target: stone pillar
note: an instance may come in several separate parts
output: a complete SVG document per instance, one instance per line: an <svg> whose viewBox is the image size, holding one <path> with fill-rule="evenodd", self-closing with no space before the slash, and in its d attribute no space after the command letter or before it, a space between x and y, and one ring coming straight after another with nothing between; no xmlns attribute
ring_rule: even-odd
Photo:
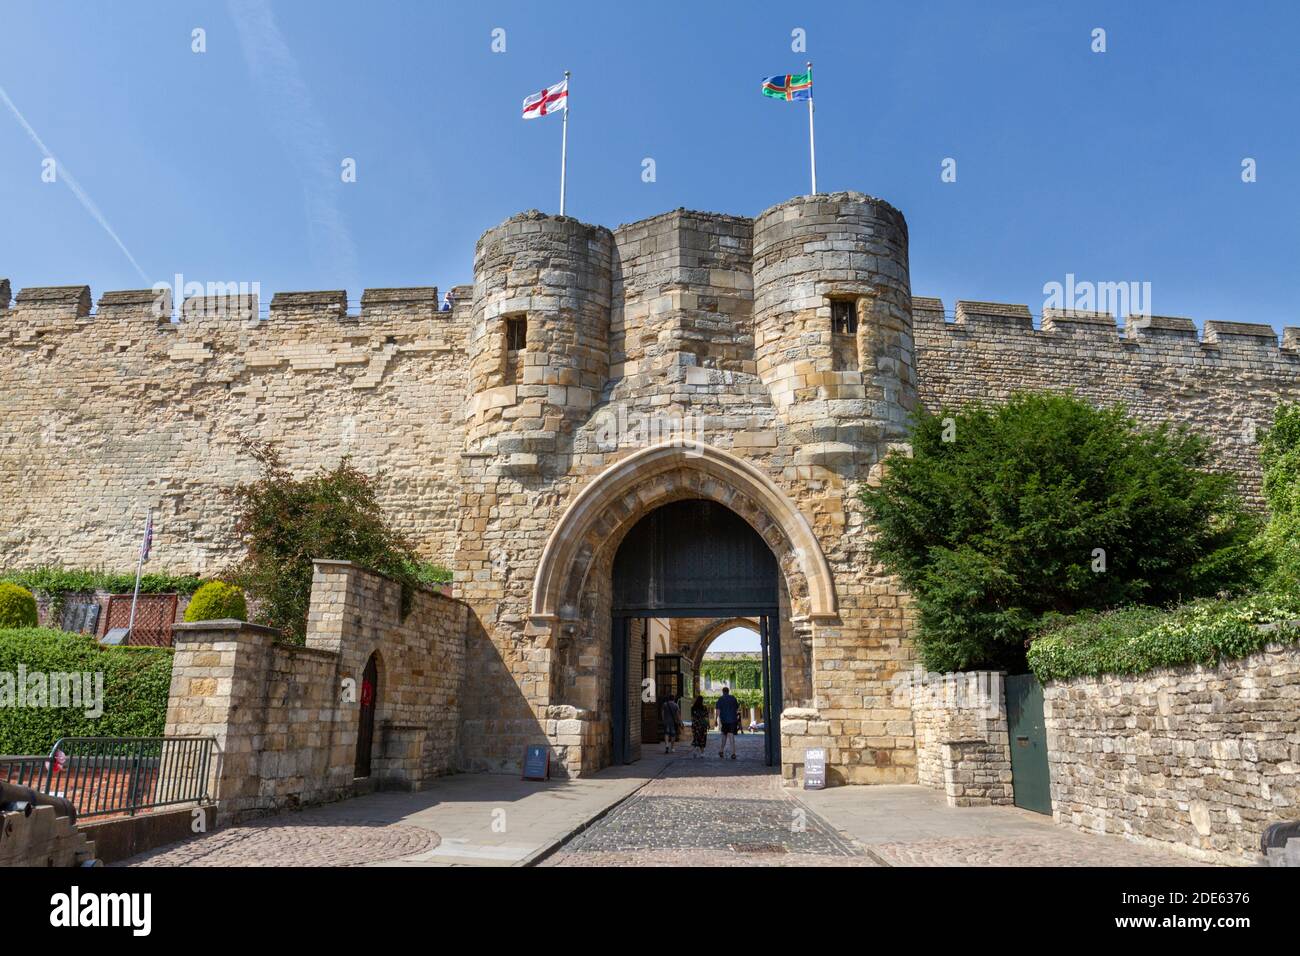
<svg viewBox="0 0 1300 956"><path fill-rule="evenodd" d="M216 739L209 777L209 795L218 801L218 825L236 820L242 811L255 807L260 787L260 737L265 725L266 676L273 646L280 632L275 629L233 620L181 623L174 626L174 658L164 736L209 736Z"/></svg>

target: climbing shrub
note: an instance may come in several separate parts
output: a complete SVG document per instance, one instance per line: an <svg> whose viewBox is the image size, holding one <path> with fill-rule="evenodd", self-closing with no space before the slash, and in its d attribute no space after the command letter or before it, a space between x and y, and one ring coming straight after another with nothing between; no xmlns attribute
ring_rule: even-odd
<svg viewBox="0 0 1300 956"><path fill-rule="evenodd" d="M292 477L271 445L250 441L245 447L263 467L260 479L234 488L236 531L246 556L222 577L241 586L256 602L256 622L282 629L290 642L304 643L315 559L346 560L400 582L404 612L414 589L422 585L427 568L406 539L390 527L377 501L374 479L353 466L347 457L334 468L298 480Z"/></svg>
<svg viewBox="0 0 1300 956"><path fill-rule="evenodd" d="M35 599L32 593L24 588L12 583L0 583L0 628L36 627L37 621L37 608Z"/></svg>
<svg viewBox="0 0 1300 956"><path fill-rule="evenodd" d="M1231 600L1200 600L1168 611L1144 606L1099 613L1089 612L1048 622L1043 633L1030 644L1027 656L1029 666L1041 682L1107 674L1138 674L1154 668L1191 664L1214 665L1223 660L1244 657L1271 643L1291 643L1300 638L1300 593L1293 591L1282 593L1263 593Z"/></svg>
<svg viewBox="0 0 1300 956"><path fill-rule="evenodd" d="M891 453L879 487L866 489L862 496L876 538L870 543L877 559L907 587L919 610L918 651L926 668L943 671L988 668L1025 669L1025 643L1048 613L1064 614L1142 604L1165 606L1217 592L1249 589L1260 576L1264 558L1252 541L1259 522L1240 504L1232 477L1209 472L1207 441L1183 428L1142 428L1120 408L1099 409L1071 395L1020 394L998 407L972 406L917 415L911 437L911 454Z"/></svg>
<svg viewBox="0 0 1300 956"><path fill-rule="evenodd" d="M209 581L200 587L194 594L184 614L184 620L188 622L230 619L245 621L248 614L245 595L239 587L220 581Z"/></svg>
<svg viewBox="0 0 1300 956"><path fill-rule="evenodd" d="M1276 564L1271 586L1279 590L1300 588L1300 404L1285 403L1276 410L1273 425L1260 436L1260 457L1263 468L1262 489L1269 509L1269 521L1262 537Z"/></svg>

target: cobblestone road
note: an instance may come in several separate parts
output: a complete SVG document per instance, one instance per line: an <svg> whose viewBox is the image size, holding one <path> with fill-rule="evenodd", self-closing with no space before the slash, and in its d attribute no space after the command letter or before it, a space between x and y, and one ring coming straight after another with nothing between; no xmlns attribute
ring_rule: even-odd
<svg viewBox="0 0 1300 956"><path fill-rule="evenodd" d="M622 866L727 865L834 866L875 865L865 852L779 785L779 777L762 763L762 735L745 735L739 737L736 760L718 758L718 735L713 735L705 757L696 759L688 748L642 789L562 847L542 864L548 866Z"/></svg>

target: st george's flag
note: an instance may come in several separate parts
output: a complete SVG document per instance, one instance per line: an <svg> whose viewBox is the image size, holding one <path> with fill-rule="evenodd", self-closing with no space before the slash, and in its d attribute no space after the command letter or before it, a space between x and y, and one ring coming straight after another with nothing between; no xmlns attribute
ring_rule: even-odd
<svg viewBox="0 0 1300 956"><path fill-rule="evenodd" d="M528 96L523 102L523 119L530 119L539 117L563 110L567 112L568 82L567 78L560 83Z"/></svg>
<svg viewBox="0 0 1300 956"><path fill-rule="evenodd" d="M801 74L790 74L768 77L763 82L761 91L764 96L788 101L805 101L811 99L812 93L812 80L811 69Z"/></svg>

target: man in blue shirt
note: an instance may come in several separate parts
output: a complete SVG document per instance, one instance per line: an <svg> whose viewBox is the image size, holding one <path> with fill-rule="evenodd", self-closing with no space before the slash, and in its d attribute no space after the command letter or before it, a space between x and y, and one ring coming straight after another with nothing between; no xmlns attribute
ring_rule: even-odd
<svg viewBox="0 0 1300 956"><path fill-rule="evenodd" d="M740 706L737 698L730 694L729 687L724 686L716 707L722 735L722 745L718 755L724 758L728 742L730 742L731 754L731 759L736 759L736 746L735 741L738 730Z"/></svg>

